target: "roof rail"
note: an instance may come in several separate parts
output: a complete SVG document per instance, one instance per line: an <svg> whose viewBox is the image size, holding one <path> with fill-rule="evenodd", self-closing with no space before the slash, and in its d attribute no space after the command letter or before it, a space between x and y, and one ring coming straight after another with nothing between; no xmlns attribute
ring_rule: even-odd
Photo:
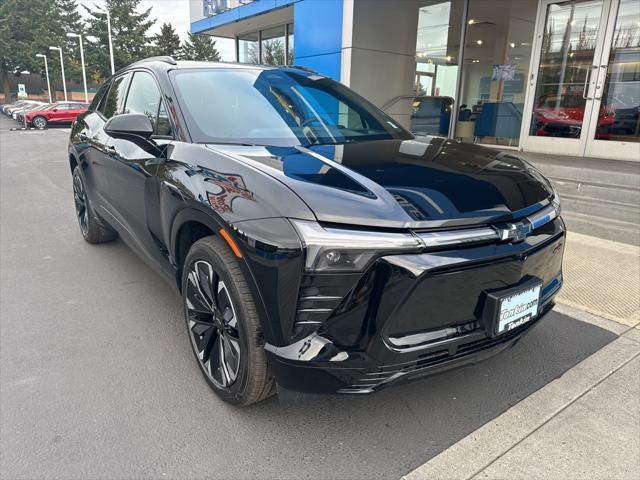
<svg viewBox="0 0 640 480"><path fill-rule="evenodd" d="M149 57L138 61L133 63L133 65L142 63L146 62L157 61L168 63L172 65L177 65L176 61L173 57L169 56L152 56L154 57Z"/></svg>

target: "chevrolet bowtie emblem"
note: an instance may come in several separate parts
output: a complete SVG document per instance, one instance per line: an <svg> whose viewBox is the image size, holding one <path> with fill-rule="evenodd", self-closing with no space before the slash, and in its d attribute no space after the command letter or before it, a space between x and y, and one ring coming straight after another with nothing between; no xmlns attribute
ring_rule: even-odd
<svg viewBox="0 0 640 480"><path fill-rule="evenodd" d="M511 223L495 227L499 237L503 241L511 241L515 243L519 242L524 241L528 234L532 232L532 228L530 224L526 223L518 222L520 223Z"/></svg>

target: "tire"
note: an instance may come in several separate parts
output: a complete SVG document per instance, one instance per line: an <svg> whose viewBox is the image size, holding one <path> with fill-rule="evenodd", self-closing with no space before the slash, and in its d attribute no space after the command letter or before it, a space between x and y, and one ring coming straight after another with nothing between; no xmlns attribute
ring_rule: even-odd
<svg viewBox="0 0 640 480"><path fill-rule="evenodd" d="M44 117L39 115L39 116L34 117L31 122L34 127L39 129L43 129L47 128L48 124L48 120Z"/></svg>
<svg viewBox="0 0 640 480"><path fill-rule="evenodd" d="M73 185L74 199L76 210L76 214L81 233L85 241L92 244L98 244L112 241L117 238L117 233L97 216L92 208L87 195L84 180L81 173L80 167L76 166L73 171Z"/></svg>
<svg viewBox="0 0 640 480"><path fill-rule="evenodd" d="M222 400L231 404L246 406L265 399L275 392L275 383L269 370L264 349L264 342L254 301L238 261L226 243L216 236L210 236L199 240L192 245L185 261L182 277L182 294L185 319L191 346L202 374L209 385Z"/></svg>

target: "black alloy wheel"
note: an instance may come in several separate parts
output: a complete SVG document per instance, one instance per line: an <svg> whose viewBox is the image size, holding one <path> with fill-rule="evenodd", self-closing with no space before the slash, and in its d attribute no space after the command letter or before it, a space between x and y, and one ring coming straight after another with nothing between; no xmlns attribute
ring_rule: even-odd
<svg viewBox="0 0 640 480"><path fill-rule="evenodd" d="M108 225L95 214L91 206L80 167L76 166L73 171L73 194L77 220L84 240L93 244L108 242L117 238L117 233Z"/></svg>
<svg viewBox="0 0 640 480"><path fill-rule="evenodd" d="M247 284L239 258L232 252L228 244L216 235L197 240L190 248L184 263L182 274L182 293L185 319L190 342L199 367L207 383L222 400L235 405L248 405L265 399L275 391L275 383L269 369L264 348L264 340L253 296Z"/></svg>
<svg viewBox="0 0 640 480"><path fill-rule="evenodd" d="M86 237L89 229L89 213L84 185L80 175L74 175L73 180L73 190L76 213L81 232L84 237Z"/></svg>
<svg viewBox="0 0 640 480"><path fill-rule="evenodd" d="M214 385L223 389L230 387L237 379L240 367L241 351L241 345L236 313L226 285L210 263L204 260L193 261L188 274L185 294L188 319L188 327L192 345L199 361L205 373Z"/></svg>

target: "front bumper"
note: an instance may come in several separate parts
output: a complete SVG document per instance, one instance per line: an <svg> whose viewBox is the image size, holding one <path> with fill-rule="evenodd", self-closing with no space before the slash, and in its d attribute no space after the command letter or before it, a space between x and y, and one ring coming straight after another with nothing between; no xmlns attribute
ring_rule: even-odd
<svg viewBox="0 0 640 480"><path fill-rule="evenodd" d="M265 345L271 368L279 384L288 389L317 393L369 393L388 386L486 359L512 346L553 308L555 296L562 286L562 256L564 247L565 227L560 217L534 231L524 242L475 246L431 253L382 257L338 297L336 283L346 283L334 275L317 275L302 282L302 292L313 289L317 298L324 301L318 311L332 311L319 322L309 319L316 305L305 296L304 308L299 310L302 323L318 323L317 328L292 344L281 346ZM542 282L538 313L536 319L497 337L493 335L483 315L487 292L527 283L533 278ZM337 304L327 308L327 298L338 298Z"/></svg>

